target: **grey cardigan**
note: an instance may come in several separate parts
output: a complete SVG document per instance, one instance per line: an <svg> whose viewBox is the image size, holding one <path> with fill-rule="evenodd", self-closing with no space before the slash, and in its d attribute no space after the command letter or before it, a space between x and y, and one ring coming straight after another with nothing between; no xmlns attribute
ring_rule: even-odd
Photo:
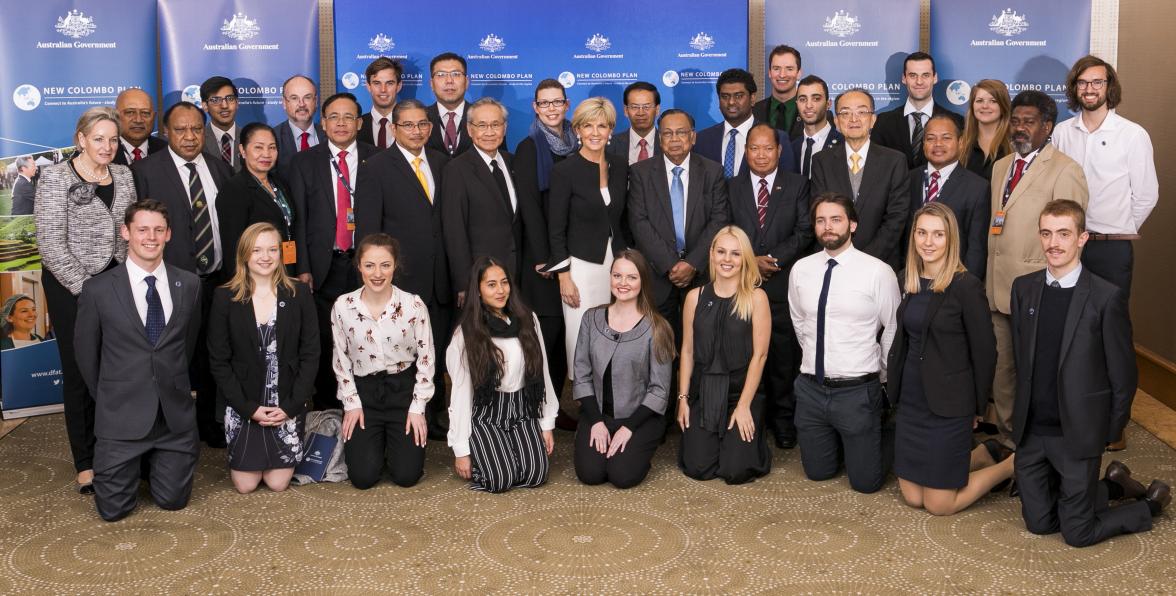
<svg viewBox="0 0 1176 596"><path fill-rule="evenodd" d="M629 418L642 404L659 415L666 411L671 377L671 362L659 363L653 353L653 330L648 318L643 318L631 330L621 333L609 328L606 318L607 304L588 310L582 318L575 351L573 393L574 400L594 395L598 406L603 410L603 374L611 362L611 378L614 418L619 419Z"/></svg>
<svg viewBox="0 0 1176 596"><path fill-rule="evenodd" d="M34 208L37 240L43 267L51 272L61 284L75 296L79 294L85 281L90 277L103 271L112 259L121 263L126 259L127 244L119 232L126 208L137 199L131 171L125 166L110 164L109 169L113 178L114 196L111 209L107 209L102 201L93 196L88 203L80 204L68 196L70 187L83 181L74 173L68 162L44 167L37 187Z"/></svg>

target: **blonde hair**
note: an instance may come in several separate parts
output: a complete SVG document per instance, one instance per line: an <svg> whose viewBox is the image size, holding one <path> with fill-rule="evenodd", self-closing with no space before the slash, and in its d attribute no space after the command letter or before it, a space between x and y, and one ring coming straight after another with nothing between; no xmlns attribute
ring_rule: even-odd
<svg viewBox="0 0 1176 596"><path fill-rule="evenodd" d="M603 97L591 97L581 102L574 110L571 124L573 130L577 130L583 125L592 120L603 119L610 129L615 129L617 113L611 101Z"/></svg>
<svg viewBox="0 0 1176 596"><path fill-rule="evenodd" d="M79 118L76 124L75 133L75 142L79 134L82 136L88 135L95 125L103 121L111 121L115 126L117 134L121 135L121 129L117 114L113 108L106 106L98 106L87 109Z"/></svg>
<svg viewBox="0 0 1176 596"><path fill-rule="evenodd" d="M264 233L274 233L281 242L281 234L274 225L266 222L260 222L251 225L245 229L240 238L236 253L236 270L232 279L223 285L233 293L233 302L244 302L250 299L255 291L254 282L248 267L248 263L258 239ZM286 272L284 265L279 262L270 276L270 283L271 289L276 295L279 286L287 290L292 296L295 292L295 286Z"/></svg>
<svg viewBox="0 0 1176 596"><path fill-rule="evenodd" d="M936 293L942 293L950 285L956 274L967 270L961 261L958 223L951 209L939 202L929 202L914 213L908 245L903 285L907 293L918 293L924 266L923 259L919 256L916 240L916 234L919 218L925 215L939 218L944 223L947 246L943 265L931 281L929 289Z"/></svg>
<svg viewBox="0 0 1176 596"><path fill-rule="evenodd" d="M720 229L713 238L710 247L710 252L712 256L720 236L728 235L734 238L738 244L741 255L741 268L739 281L733 302L732 313L742 320L747 321L751 319L753 311L755 289L760 286L762 279L755 259L754 250L746 233L740 228L734 225L729 225ZM715 267L710 267L710 280L713 284L717 278L717 272Z"/></svg>
<svg viewBox="0 0 1176 596"><path fill-rule="evenodd" d="M1011 102L1008 90L1005 84L1001 81L993 79L983 79L975 84L971 89L966 116L966 121L961 141L959 161L966 169L971 154L972 146L978 141L980 124L975 115L974 104L978 90L982 89L991 95L997 103L1000 111L1000 116L997 125L997 129L989 147L982 148L988 156L987 161L993 162L1010 153L1012 148L1008 133L1011 114Z"/></svg>

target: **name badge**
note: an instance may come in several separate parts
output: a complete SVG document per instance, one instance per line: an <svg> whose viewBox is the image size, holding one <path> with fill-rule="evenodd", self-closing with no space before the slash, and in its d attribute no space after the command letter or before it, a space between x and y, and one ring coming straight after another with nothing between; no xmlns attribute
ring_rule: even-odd
<svg viewBox="0 0 1176 596"><path fill-rule="evenodd" d="M346 225L348 231L354 231L356 227L355 221L354 210L352 207L348 207L346 213Z"/></svg>
<svg viewBox="0 0 1176 596"><path fill-rule="evenodd" d="M1001 235L1005 224L1005 213L1002 209L996 212L990 228L990 235Z"/></svg>
<svg viewBox="0 0 1176 596"><path fill-rule="evenodd" d="M296 245L295 241L284 241L281 243L282 261L284 265L289 265L296 264Z"/></svg>

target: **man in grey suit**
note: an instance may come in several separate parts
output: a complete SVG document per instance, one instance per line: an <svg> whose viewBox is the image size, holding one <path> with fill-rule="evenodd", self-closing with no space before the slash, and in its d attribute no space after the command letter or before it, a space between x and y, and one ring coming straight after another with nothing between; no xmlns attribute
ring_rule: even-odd
<svg viewBox="0 0 1176 596"><path fill-rule="evenodd" d="M149 462L151 495L158 506L168 510L183 509L189 501L199 449L195 412L188 377L188 364L193 354L200 322L200 282L196 275L163 263L164 248L171 235L166 208L161 202L147 199L135 203L126 208L121 234L128 243L128 259L122 264L85 282L80 296L74 342L79 369L96 403L94 478L96 508L105 521L116 521L130 514L136 506L143 457Z"/></svg>
<svg viewBox="0 0 1176 596"><path fill-rule="evenodd" d="M210 125L204 128L204 151L211 156L218 157L231 167L234 173L240 171L241 165L240 151L238 146L240 129L234 121L240 104L237 89L231 80L222 76L213 76L200 85L201 106L208 116Z"/></svg>
<svg viewBox="0 0 1176 596"><path fill-rule="evenodd" d="M35 185L33 179L37 172L37 166L31 156L24 156L16 159L18 175L14 182L12 195L11 216L34 214Z"/></svg>
<svg viewBox="0 0 1176 596"><path fill-rule="evenodd" d="M294 75L285 81L282 87L283 105L288 118L275 126L274 131L278 148L278 172L281 176L289 167L290 162L297 153L315 146L326 138L321 125L314 122L313 118L317 108L317 89L314 81L303 75Z"/></svg>

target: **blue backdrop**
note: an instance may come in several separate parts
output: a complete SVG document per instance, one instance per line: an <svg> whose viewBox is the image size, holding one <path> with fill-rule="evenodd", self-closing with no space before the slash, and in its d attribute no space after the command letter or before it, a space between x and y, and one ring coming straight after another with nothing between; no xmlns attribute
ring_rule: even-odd
<svg viewBox="0 0 1176 596"><path fill-rule="evenodd" d="M161 104L163 110L183 99L199 104L199 85L210 76L219 75L230 77L238 89L240 99L237 120L238 125L256 121L276 123L286 118L281 99L281 84L293 74L304 74L317 81L319 71L318 10L316 0L159 0L159 34L163 96Z"/></svg>
<svg viewBox="0 0 1176 596"><path fill-rule="evenodd" d="M836 0L808 3L776 1L767 2L765 9L765 69L769 64L766 57L776 45L787 44L797 49L802 55L802 70L804 75L816 75L827 81L831 98L850 88L861 87L869 90L874 97L878 112L905 99L901 84L902 62L906 55L919 49L920 0Z"/></svg>
<svg viewBox="0 0 1176 596"><path fill-rule="evenodd" d="M936 88L936 99L963 113L972 83L985 78L1002 79L1009 87L1011 97L1028 88L1044 91L1059 102L1059 120L1066 114L1065 79L1070 67L1076 60L1089 52L1091 9L1090 2L1068 2L1065 10L1058 10L1057 3L1051 0L1018 0L1012 10L1006 0L972 0L965 2L936 0L931 4L930 25L931 51L937 62L940 81Z"/></svg>
<svg viewBox="0 0 1176 596"><path fill-rule="evenodd" d="M618 107L618 130L629 127L621 113L621 92L627 84L641 79L657 85L662 97L662 108L678 107L692 112L701 128L720 121L714 85L720 71L733 67L746 67L748 28L747 2L739 0L681 0L668 9L665 5L608 0L591 3L536 3L524 0L503 0L488 10L485 2L455 0L441 4L403 2L390 11L387 2L376 0L334 0L337 88L357 94L365 110L370 109L370 98L363 83L364 68L380 54L400 60L406 69L400 98L416 98L428 104L435 101L428 83L429 59L444 51L454 51L467 59L470 82L467 98L490 96L502 101L509 109L508 143L512 149L526 132L534 114L531 106L534 85L544 78L559 78L573 104L591 96L607 96Z"/></svg>

